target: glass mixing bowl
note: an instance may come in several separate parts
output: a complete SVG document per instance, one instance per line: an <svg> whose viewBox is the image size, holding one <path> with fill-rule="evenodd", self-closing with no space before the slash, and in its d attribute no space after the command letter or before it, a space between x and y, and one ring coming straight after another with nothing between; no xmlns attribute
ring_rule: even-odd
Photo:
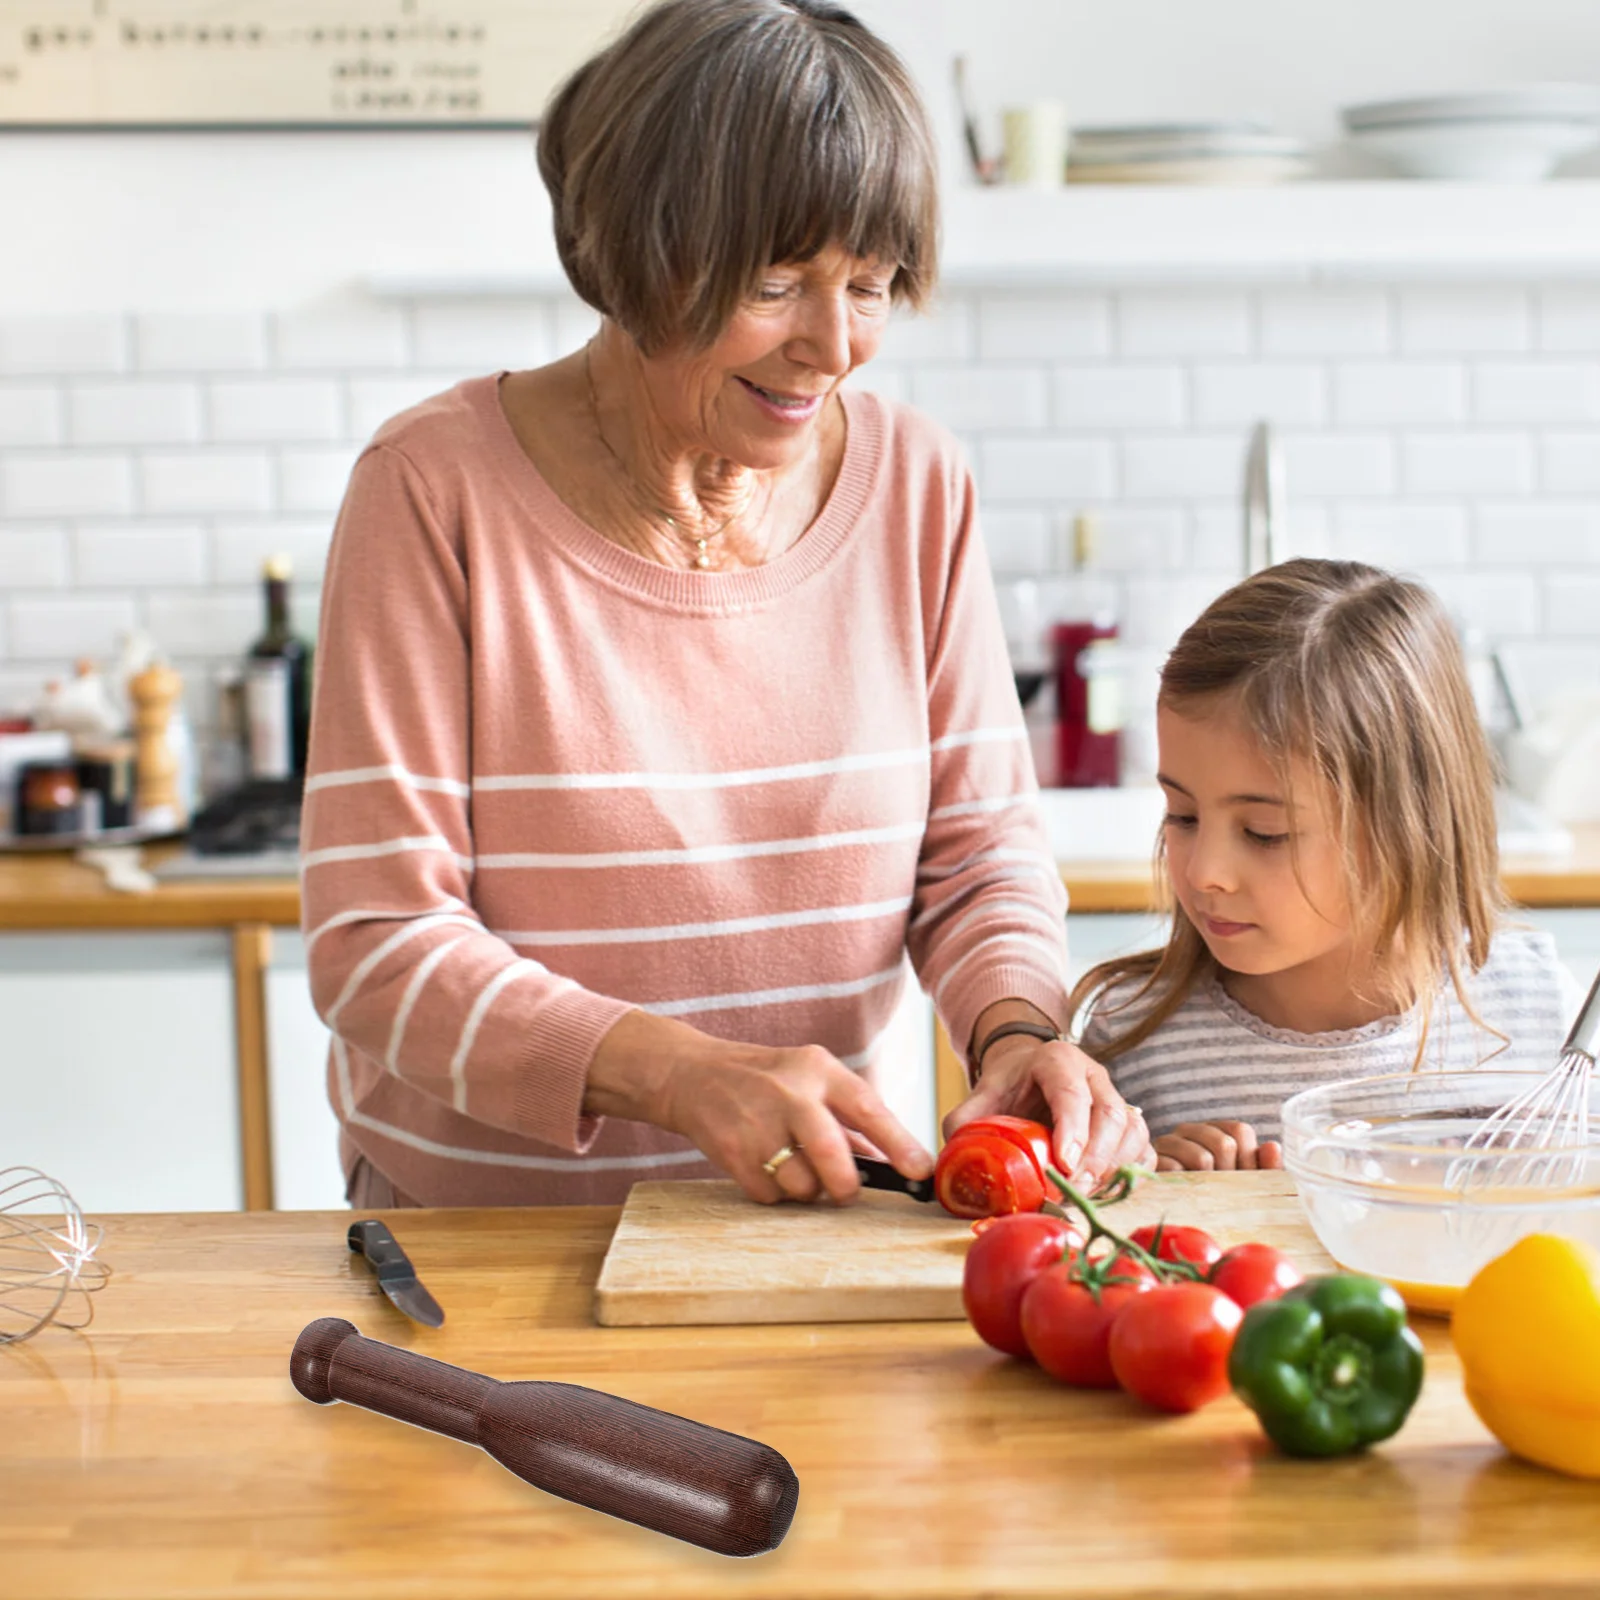
<svg viewBox="0 0 1600 1600"><path fill-rule="evenodd" d="M1284 1160L1312 1226L1322 1244L1341 1266L1393 1282L1415 1310L1447 1312L1476 1271L1527 1234L1551 1233L1580 1238L1600 1249L1600 1077L1590 1083L1587 1141L1555 1148L1510 1147L1504 1135L1486 1149L1465 1150L1466 1141L1492 1113L1538 1083L1542 1073L1485 1068L1467 1072L1430 1071L1342 1081L1293 1095L1282 1107Z"/></svg>

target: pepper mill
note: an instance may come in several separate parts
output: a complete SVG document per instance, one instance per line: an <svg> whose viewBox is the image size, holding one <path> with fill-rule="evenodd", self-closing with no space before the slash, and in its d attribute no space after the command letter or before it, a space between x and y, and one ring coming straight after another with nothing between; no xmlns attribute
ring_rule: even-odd
<svg viewBox="0 0 1600 1600"><path fill-rule="evenodd" d="M291 1353L290 1376L297 1391L319 1405L339 1399L479 1446L521 1478L557 1496L725 1555L752 1556L776 1548L790 1527L798 1499L798 1478L782 1454L757 1441L586 1387L551 1381L503 1382L362 1336L344 1318L326 1317L305 1326Z"/></svg>
<svg viewBox="0 0 1600 1600"><path fill-rule="evenodd" d="M174 706L182 687L181 675L158 662L128 679L128 692L133 708L133 723L136 741L136 783L135 820L139 826L158 828L175 827L183 821L177 791L177 762L169 739L169 725Z"/></svg>

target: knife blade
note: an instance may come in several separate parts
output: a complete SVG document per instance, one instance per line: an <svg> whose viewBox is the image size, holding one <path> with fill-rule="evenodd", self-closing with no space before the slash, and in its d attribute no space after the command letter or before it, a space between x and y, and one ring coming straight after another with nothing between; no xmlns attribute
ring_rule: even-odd
<svg viewBox="0 0 1600 1600"><path fill-rule="evenodd" d="M431 1327L441 1326L446 1315L431 1294L418 1280L413 1265L384 1222L374 1219L353 1222L346 1235L350 1251L362 1254L374 1268L379 1286L397 1308L412 1319Z"/></svg>
<svg viewBox="0 0 1600 1600"><path fill-rule="evenodd" d="M932 1202L935 1198L934 1179L911 1179L898 1172L891 1164L856 1154L853 1159L864 1187L906 1194L920 1202Z"/></svg>

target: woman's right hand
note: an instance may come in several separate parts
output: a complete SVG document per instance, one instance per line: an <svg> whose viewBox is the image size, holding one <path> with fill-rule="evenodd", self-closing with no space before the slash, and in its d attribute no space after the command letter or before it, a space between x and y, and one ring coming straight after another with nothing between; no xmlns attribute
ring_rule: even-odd
<svg viewBox="0 0 1600 1600"><path fill-rule="evenodd" d="M635 1012L619 1021L602 1042L591 1069L587 1108L597 1113L631 1116L683 1134L757 1202L812 1201L825 1194L839 1203L852 1199L861 1188L852 1153L886 1156L907 1178L931 1176L934 1159L898 1121L869 1083L820 1046L773 1048L716 1039L679 1023ZM796 1152L768 1173L762 1165L787 1146ZM626 1071L631 1058L639 1071ZM619 1076L633 1080L626 1089Z"/></svg>

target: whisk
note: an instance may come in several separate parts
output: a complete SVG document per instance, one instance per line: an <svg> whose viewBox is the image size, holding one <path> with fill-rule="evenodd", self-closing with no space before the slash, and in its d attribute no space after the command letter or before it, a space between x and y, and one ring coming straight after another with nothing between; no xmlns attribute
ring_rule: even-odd
<svg viewBox="0 0 1600 1600"><path fill-rule="evenodd" d="M93 1258L101 1240L101 1226L86 1222L75 1200L60 1182L31 1167L0 1168L0 1345L25 1340L51 1323L70 1328L84 1328L93 1318L91 1296L110 1276L109 1268Z"/></svg>
<svg viewBox="0 0 1600 1600"><path fill-rule="evenodd" d="M1493 1185L1528 1186L1581 1180L1592 1140L1591 1089L1600 1042L1600 977L1598 973L1565 1041L1556 1067L1482 1121L1464 1143L1461 1158L1452 1164L1451 1187L1466 1190Z"/></svg>

